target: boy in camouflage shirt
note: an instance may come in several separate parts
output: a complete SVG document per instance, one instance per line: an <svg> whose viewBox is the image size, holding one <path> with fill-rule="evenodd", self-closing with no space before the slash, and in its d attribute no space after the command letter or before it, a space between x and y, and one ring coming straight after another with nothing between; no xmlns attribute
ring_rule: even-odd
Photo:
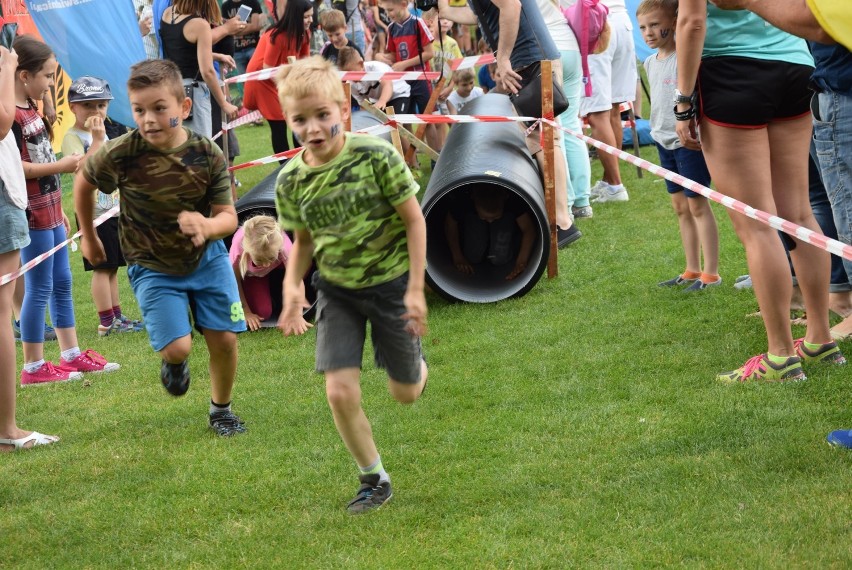
<svg viewBox="0 0 852 570"><path fill-rule="evenodd" d="M310 326L301 316L305 300L298 285L315 255L320 275L315 283L318 291L316 369L325 374L327 398L339 433L359 468L360 489L347 508L353 514L377 509L392 496L391 485L374 442L370 425L361 406L360 370L368 320L371 325L376 365L387 370L389 391L398 402L412 403L421 395L427 381L427 368L421 354L420 337L425 334L427 310L424 292L426 237L425 221L415 196L418 187L399 154L384 139L344 132L345 104L343 88L333 65L317 56L288 65L279 75L279 95L289 126L304 144L306 149L287 163L277 178L276 201L280 223L296 235L285 275L284 309L278 323L285 335L305 333Z"/></svg>
<svg viewBox="0 0 852 570"><path fill-rule="evenodd" d="M142 310L151 345L162 356L161 381L168 392L177 397L186 393L190 378L187 359L191 349L191 325L187 313L188 307L209 348L211 384L210 427L222 437L246 431L243 422L230 410L231 394L236 372L237 356L236 333L246 329L237 285L221 238L233 233L238 226L225 159L216 144L181 126L192 105L185 95L180 73L173 61L149 60L133 65L128 83L131 106L138 129L108 142L86 162L82 176L75 177L75 205L82 234L83 255L95 265L104 258L104 249L92 225L94 189L108 194L121 187L122 198L119 219L119 238L128 266L128 277Z"/></svg>

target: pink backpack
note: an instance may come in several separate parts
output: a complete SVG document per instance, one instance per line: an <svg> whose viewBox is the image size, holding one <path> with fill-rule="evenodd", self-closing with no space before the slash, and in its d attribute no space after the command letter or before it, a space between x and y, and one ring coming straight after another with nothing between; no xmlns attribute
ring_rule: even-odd
<svg viewBox="0 0 852 570"><path fill-rule="evenodd" d="M562 8L562 13L577 39L580 49L583 74L583 82L585 86L585 96L589 97L592 93L592 88L588 62L588 55L596 51L601 35L605 30L609 9L599 0L577 0L576 3L566 8Z"/></svg>

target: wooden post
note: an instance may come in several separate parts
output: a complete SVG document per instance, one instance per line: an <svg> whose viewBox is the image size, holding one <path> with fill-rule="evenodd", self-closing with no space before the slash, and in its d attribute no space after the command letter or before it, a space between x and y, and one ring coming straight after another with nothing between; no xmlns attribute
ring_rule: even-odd
<svg viewBox="0 0 852 570"><path fill-rule="evenodd" d="M346 115L346 119L344 123L344 130L347 132L351 132L352 128L352 123L351 92L351 85L348 81L344 81L343 84L345 104L344 102L345 108L349 111Z"/></svg>
<svg viewBox="0 0 852 570"><path fill-rule="evenodd" d="M638 132L633 104L629 102L628 115L631 124L631 128L633 147L635 156L640 157L640 146L638 138ZM637 165L637 175L639 179L643 178L643 169Z"/></svg>
<svg viewBox="0 0 852 570"><path fill-rule="evenodd" d="M415 135L403 127L394 130L396 133L404 138L410 143L428 155L432 160L438 160L438 152L433 149L423 142L415 137ZM366 100L362 104L362 108L370 113L384 123L389 120L388 115L377 108Z"/></svg>
<svg viewBox="0 0 852 570"><path fill-rule="evenodd" d="M442 91L446 82L446 77L442 77L435 86L433 90L425 110L421 110L419 113L429 115L434 111L439 93ZM419 140L423 140L426 130L427 124L420 124L415 131L415 137ZM405 155L405 159L408 164L414 156L415 150L414 146L410 146Z"/></svg>
<svg viewBox="0 0 852 570"><path fill-rule="evenodd" d="M548 278L555 278L558 274L558 256L557 229L555 199L554 146L554 134L552 125L542 123L543 135L543 141L542 146L544 169L543 173L546 211L549 225L550 251L548 262ZM554 120L553 102L552 63L548 60L543 60L541 64L542 117Z"/></svg>
<svg viewBox="0 0 852 570"><path fill-rule="evenodd" d="M401 156L404 156L401 141L400 135L398 129L395 128L391 130L391 136L392 142L394 146ZM387 107L386 109L390 115L395 113L393 107Z"/></svg>

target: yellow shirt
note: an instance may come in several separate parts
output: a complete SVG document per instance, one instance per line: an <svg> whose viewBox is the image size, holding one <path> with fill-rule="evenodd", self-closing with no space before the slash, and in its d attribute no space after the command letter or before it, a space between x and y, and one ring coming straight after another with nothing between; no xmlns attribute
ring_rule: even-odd
<svg viewBox="0 0 852 570"><path fill-rule="evenodd" d="M821 27L839 43L852 51L852 10L849 0L807 0L808 5Z"/></svg>

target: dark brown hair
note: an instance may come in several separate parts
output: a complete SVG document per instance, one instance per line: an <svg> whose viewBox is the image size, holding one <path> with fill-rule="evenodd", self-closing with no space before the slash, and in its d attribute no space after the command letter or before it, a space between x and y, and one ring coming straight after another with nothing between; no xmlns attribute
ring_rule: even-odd
<svg viewBox="0 0 852 570"><path fill-rule="evenodd" d="M153 87L164 87L182 103L185 98L185 92L182 77L178 66L170 60L154 59L139 62L130 68L130 75L127 82L128 91L131 92Z"/></svg>

